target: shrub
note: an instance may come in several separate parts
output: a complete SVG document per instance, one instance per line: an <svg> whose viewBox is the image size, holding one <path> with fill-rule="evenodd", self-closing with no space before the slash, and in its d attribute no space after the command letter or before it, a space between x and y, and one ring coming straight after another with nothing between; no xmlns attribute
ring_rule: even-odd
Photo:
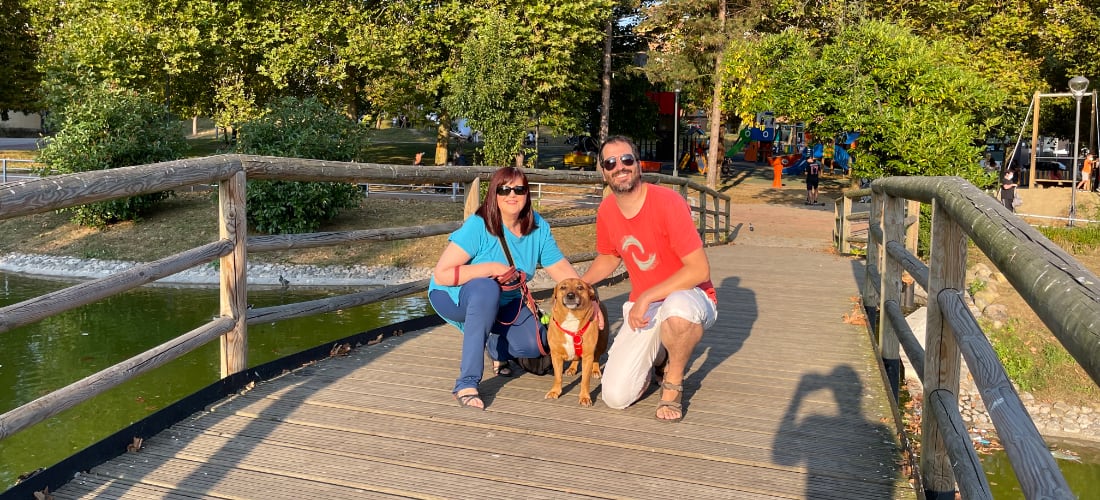
<svg viewBox="0 0 1100 500"><path fill-rule="evenodd" d="M368 142L366 135L355 122L312 98L306 99L286 98L277 102L260 118L244 123L240 128L238 140L238 153L342 161L358 161ZM356 206L360 197L358 186L349 183L274 181L249 181L247 194L248 222L255 230L273 234L306 232L316 230L322 223L335 217L341 209Z"/></svg>
<svg viewBox="0 0 1100 500"><path fill-rule="evenodd" d="M183 156L186 144L177 120L149 95L129 90L102 87L85 92L62 110L54 113L50 116L51 125L58 133L48 141L38 159L46 165L43 174L63 174L107 169L174 160ZM160 192L75 207L64 211L73 213L73 221L81 225L99 227L125 220L138 220L158 202L168 197L171 192Z"/></svg>

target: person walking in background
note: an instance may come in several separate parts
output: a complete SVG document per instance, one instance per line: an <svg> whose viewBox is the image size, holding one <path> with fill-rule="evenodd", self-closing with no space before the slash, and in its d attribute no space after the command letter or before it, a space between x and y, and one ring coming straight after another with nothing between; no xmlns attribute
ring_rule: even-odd
<svg viewBox="0 0 1100 500"><path fill-rule="evenodd" d="M596 258L581 278L592 285L608 277L621 264L625 264L632 286L628 300L623 306L623 323L611 346L601 383L602 398L610 408L627 408L641 397L653 375L662 389L655 417L664 422L679 422L684 416L682 401L685 372L692 353L706 329L713 325L717 317L717 296L710 278L709 263L687 202L675 190L642 181L637 148L629 138L612 135L600 148L600 164L604 180L610 191L598 208L596 226Z"/></svg>
<svg viewBox="0 0 1100 500"><path fill-rule="evenodd" d="M807 192L806 205L817 205L820 178L820 165L812 155L807 160L806 180Z"/></svg>
<svg viewBox="0 0 1100 500"><path fill-rule="evenodd" d="M532 209L528 181L521 169L504 166L494 172L489 183L489 194L474 214L453 232L434 269L429 285L428 300L440 317L460 330L463 336L459 375L451 392L461 406L483 410L485 406L478 389L484 369L484 356L487 346L497 376L512 376L508 360L518 358L540 358L545 350L546 328L534 314L523 291L528 277L541 265L555 281L578 277L577 272L561 252L546 220Z"/></svg>
<svg viewBox="0 0 1100 500"><path fill-rule="evenodd" d="M1015 169L1011 168L1006 169L1001 183L1001 200L1005 207L1011 212L1015 212L1016 202L1016 190L1018 186L1015 174Z"/></svg>
<svg viewBox="0 0 1100 500"><path fill-rule="evenodd" d="M1095 161L1093 153L1088 153L1085 158L1082 167L1080 180L1075 189L1082 190L1091 191L1092 177L1092 172L1095 167Z"/></svg>

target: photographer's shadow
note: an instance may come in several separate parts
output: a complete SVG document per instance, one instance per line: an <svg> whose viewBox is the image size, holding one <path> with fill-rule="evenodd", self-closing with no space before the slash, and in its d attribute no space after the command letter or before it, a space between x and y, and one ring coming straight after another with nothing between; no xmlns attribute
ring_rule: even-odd
<svg viewBox="0 0 1100 500"><path fill-rule="evenodd" d="M773 461L779 465L790 466L804 465L807 469L806 498L823 498L835 496L837 491L854 487L859 489L858 498L893 498L895 484L892 473L895 462L894 450L882 443L892 441L893 433L888 426L866 420L862 412L863 386L857 373L850 366L842 365L827 374L811 373L803 376L780 425L773 447ZM819 390L831 391L836 404L812 395ZM837 484L844 479L848 480L846 485Z"/></svg>

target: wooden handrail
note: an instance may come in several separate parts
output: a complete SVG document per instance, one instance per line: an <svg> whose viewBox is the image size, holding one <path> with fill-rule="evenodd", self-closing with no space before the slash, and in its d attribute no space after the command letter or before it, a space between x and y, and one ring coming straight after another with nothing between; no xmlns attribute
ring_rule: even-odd
<svg viewBox="0 0 1100 500"><path fill-rule="evenodd" d="M200 158L39 178L5 184L0 191L0 220L36 214L80 205L203 184L218 183L218 240L150 263L138 264L127 270L0 309L0 335L4 332L216 260L220 263L220 314L213 320L166 343L0 415L0 440L182 355L218 337L221 343L221 374L223 378L247 369L247 325L315 315L420 292L427 288L427 280L384 287L323 299L252 310L247 309L246 267L248 254L255 252L322 247L364 241L390 241L446 234L461 226L461 221L413 227L245 237L245 192L247 180L267 180L400 183L413 184L456 182L467 183L465 207L477 207L480 180L488 177L497 167L435 167L342 162L229 154ZM658 174L643 174L646 181L677 186L682 194L699 193L698 219L701 237L716 235L711 244L724 243L730 230L730 197L687 179ZM527 169L525 173L531 182L577 185L599 185L604 182L597 172ZM595 216L580 216L547 220L555 228L594 224ZM595 251L569 256L571 263L595 259Z"/></svg>
<svg viewBox="0 0 1100 500"><path fill-rule="evenodd" d="M972 241L994 264L1095 382L1100 383L1100 352L1093 347L1100 336L1100 280L1089 270L986 194L958 177L894 177L875 180L869 190L847 191L838 202L838 231L850 217L840 215L845 201L858 196L872 195L863 300L873 317L882 312L877 325L879 347L886 363L893 343L901 343L923 383L926 403L932 405L922 421L923 446L921 458L922 483L930 498L953 496L956 483L966 498L989 498L988 487L979 466L971 455L969 437L957 419L960 361L964 356L1027 498L1073 498L1071 493L989 343L960 296L965 288L965 266L968 241ZM905 321L899 299L902 272L907 272L936 299L928 303L925 346L922 350ZM903 234L899 228L912 226L920 203L932 205L932 246L927 266L914 255L915 241L910 234ZM837 245L845 244L846 235L838 234Z"/></svg>

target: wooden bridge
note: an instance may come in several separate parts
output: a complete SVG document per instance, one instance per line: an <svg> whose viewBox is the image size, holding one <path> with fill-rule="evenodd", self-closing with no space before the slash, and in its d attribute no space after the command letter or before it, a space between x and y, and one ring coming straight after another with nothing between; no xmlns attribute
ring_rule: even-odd
<svg viewBox="0 0 1100 500"><path fill-rule="evenodd" d="M246 179L465 184L467 210L476 205L480 179L493 170L485 167L414 167L227 155L14 182L0 190L0 218L11 218L103 200L215 182L219 187L218 240L117 274L0 308L0 333L216 260L221 274L221 311L211 321L174 339L0 415L0 440L218 338L222 349L220 381L1 493L2 499L46 496L48 485L54 498L494 498L654 498L893 498L913 496L898 420L885 387L897 382L902 347L925 387L918 488L932 499L975 498L992 498L958 410L959 365L964 356L1027 496L1073 497L984 335L965 304L965 258L970 241L992 261L1090 376L1100 384L1100 358L1092 347L1100 336L1100 279L985 194L958 178L884 178L865 190L847 192L817 228L826 228L821 238L767 238L769 226L749 218L731 229L730 197L681 178L647 174L647 180L675 185L690 202L709 255L720 304L719 320L697 348L685 380L686 418L676 425L655 420L655 392L626 410L578 407L573 380L560 400L543 399L551 380L526 374L511 378L487 376L481 387L488 411L460 408L449 394L458 366L459 334L435 317L407 321L347 340L358 348L328 356L327 345L260 367L247 364L247 325L324 313L424 291L424 281L283 306L247 309L246 256L251 253L448 234L459 222L420 227L249 237L244 228ZM901 307L906 277L929 293L926 352L905 324ZM579 185L600 184L598 173L530 170L529 181ZM917 214L925 204L932 210L929 264L913 255ZM831 249L854 242L850 221L866 221L866 260L843 256ZM619 283L601 291L617 323L628 286ZM551 220L555 228L593 223L593 216ZM871 197L867 215L852 214L851 199ZM862 317L865 310L876 318L875 346ZM572 263L593 258L570 255Z"/></svg>
<svg viewBox="0 0 1100 500"><path fill-rule="evenodd" d="M866 326L844 320L859 311L855 302L862 277L862 262L825 251L824 241L821 250L731 245L708 249L721 307L719 320L697 349L686 378L686 418L679 425L655 421L656 391L626 410L578 406L576 382L568 380L561 400L543 399L551 379L527 374L504 379L487 372L481 388L489 409L483 412L459 407L450 395L459 360L460 334L447 325L406 333L294 371L222 401L145 440L140 451L122 454L53 492L54 498L664 498L913 498L913 492L900 471L901 452L883 378L875 361ZM629 285L621 284L601 290L617 326Z"/></svg>

